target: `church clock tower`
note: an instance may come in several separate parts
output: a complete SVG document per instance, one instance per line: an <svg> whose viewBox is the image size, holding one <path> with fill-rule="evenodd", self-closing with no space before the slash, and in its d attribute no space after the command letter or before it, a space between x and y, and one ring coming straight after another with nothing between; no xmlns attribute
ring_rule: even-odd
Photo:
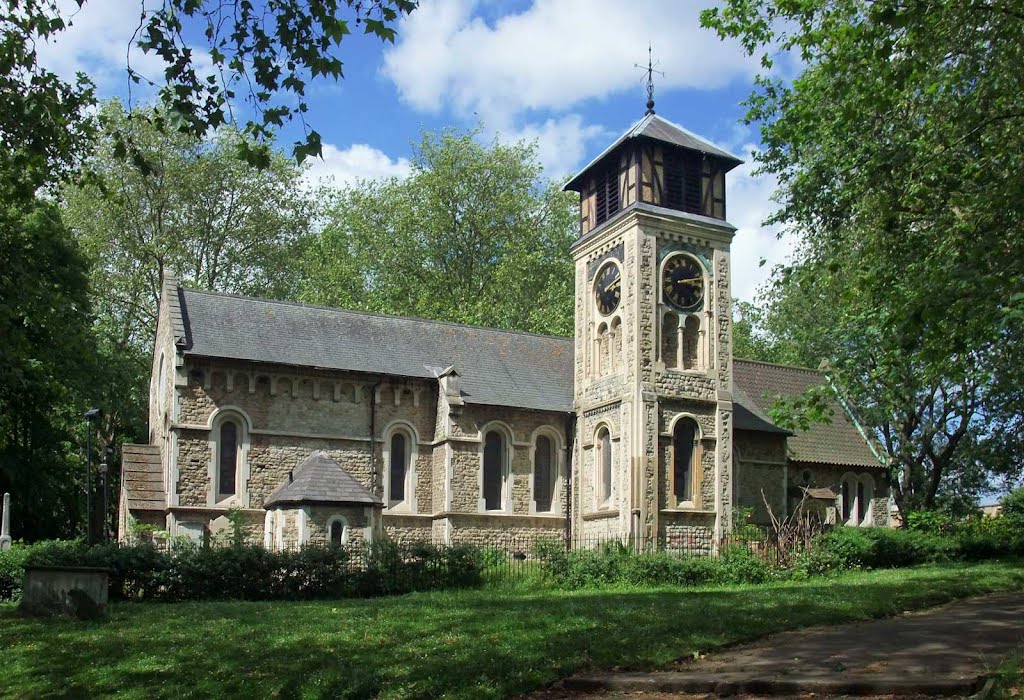
<svg viewBox="0 0 1024 700"><path fill-rule="evenodd" d="M735 228L726 222L725 174L742 161L690 132L656 115L651 101L646 115L578 174L565 187L580 194L580 237L572 246L575 267L575 400L577 435L571 506L573 534L582 545L603 539L632 537L647 543L653 538L670 548L708 551L731 526L733 454L730 246Z"/></svg>

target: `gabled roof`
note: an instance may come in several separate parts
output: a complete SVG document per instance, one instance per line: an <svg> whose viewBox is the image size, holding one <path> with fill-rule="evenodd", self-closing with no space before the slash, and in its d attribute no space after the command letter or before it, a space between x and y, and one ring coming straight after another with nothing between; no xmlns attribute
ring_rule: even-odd
<svg viewBox="0 0 1024 700"><path fill-rule="evenodd" d="M583 168L565 185L564 190L579 191L581 177L606 156L627 140L635 138L648 138L708 154L719 158L728 163L727 171L744 162L741 159L710 141L656 114L648 114L633 125L613 143Z"/></svg>
<svg viewBox="0 0 1024 700"><path fill-rule="evenodd" d="M122 484L127 496L128 507L132 510L163 510L166 506L159 446L151 445L122 444Z"/></svg>
<svg viewBox="0 0 1024 700"><path fill-rule="evenodd" d="M265 501L264 507L292 504L348 504L381 505L381 501L363 486L343 468L339 463L323 452L316 452L305 459Z"/></svg>
<svg viewBox="0 0 1024 700"><path fill-rule="evenodd" d="M865 442L838 403L834 401L831 424L814 423L808 430L795 433L787 441L791 460L801 462L872 467L881 466ZM751 407L765 416L777 396L799 396L811 387L824 384L825 380L820 372L804 368L737 359L734 363L734 385L742 390Z"/></svg>
<svg viewBox="0 0 1024 700"><path fill-rule="evenodd" d="M465 403L517 407L535 410L571 412L573 407L573 340L412 318L379 315L186 289L181 293L184 320L189 340L188 355L350 371L411 378L436 379L440 373L454 366L461 378L461 387Z"/></svg>

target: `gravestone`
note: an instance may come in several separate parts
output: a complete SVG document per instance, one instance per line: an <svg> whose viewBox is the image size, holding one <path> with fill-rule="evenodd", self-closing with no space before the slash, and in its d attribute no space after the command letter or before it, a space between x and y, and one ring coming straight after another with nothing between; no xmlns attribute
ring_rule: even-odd
<svg viewBox="0 0 1024 700"><path fill-rule="evenodd" d="M109 570L90 567L67 567L25 566L20 610L26 614L43 616L56 615L68 615L83 619L97 619L105 616L108 599Z"/></svg>
<svg viewBox="0 0 1024 700"><path fill-rule="evenodd" d="M12 539L10 535L10 493L4 493L3 500L2 516L0 516L0 550L9 550L11 547Z"/></svg>

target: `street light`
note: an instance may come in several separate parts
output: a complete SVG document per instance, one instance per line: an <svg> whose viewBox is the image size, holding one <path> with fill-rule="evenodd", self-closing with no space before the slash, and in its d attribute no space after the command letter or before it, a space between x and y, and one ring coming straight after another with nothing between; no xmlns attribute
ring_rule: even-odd
<svg viewBox="0 0 1024 700"><path fill-rule="evenodd" d="M108 482L109 464L111 460L113 452L113 448L107 447L102 451L102 457L100 465L100 472L102 483L103 499L102 522L101 534L103 543L106 543L109 539L109 530L108 526L109 512L109 493Z"/></svg>
<svg viewBox="0 0 1024 700"><path fill-rule="evenodd" d="M93 544L92 533L92 463L91 440L94 421L99 418L101 411L97 407L84 412L84 417L87 423L86 473L86 493L87 497L86 520L86 540L88 545Z"/></svg>

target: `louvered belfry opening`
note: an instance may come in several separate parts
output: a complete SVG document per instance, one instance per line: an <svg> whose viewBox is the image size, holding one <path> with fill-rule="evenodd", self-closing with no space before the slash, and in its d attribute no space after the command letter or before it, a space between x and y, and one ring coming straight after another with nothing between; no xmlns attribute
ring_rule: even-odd
<svg viewBox="0 0 1024 700"><path fill-rule="evenodd" d="M588 233L636 204L648 204L722 220L726 219L725 173L740 164L741 160L691 133L653 115L648 115L580 173L566 184L565 189L579 192L581 200L580 221L581 236Z"/></svg>
<svg viewBox="0 0 1024 700"><path fill-rule="evenodd" d="M620 183L619 171L614 161L600 173L595 180L595 219L597 224L601 224L620 210L619 181Z"/></svg>

